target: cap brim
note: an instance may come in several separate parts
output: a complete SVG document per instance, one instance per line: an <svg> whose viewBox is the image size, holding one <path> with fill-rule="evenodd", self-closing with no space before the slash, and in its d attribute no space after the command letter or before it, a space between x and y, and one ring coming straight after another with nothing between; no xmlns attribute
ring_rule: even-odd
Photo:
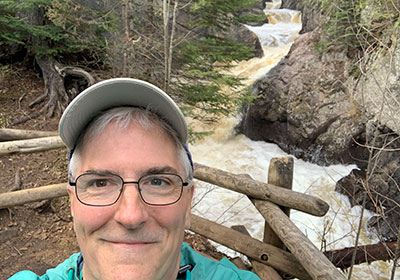
<svg viewBox="0 0 400 280"><path fill-rule="evenodd" d="M183 145L187 144L188 133L187 126L183 114L176 104L167 94L157 87L149 83L139 80L128 78L116 78L100 82L86 89L77 96L68 106L65 110L60 120L59 127L59 133L62 140L69 149L73 149L79 136L84 128L101 112L113 107L122 106L133 106L146 108L160 116L164 120L176 131L179 138Z"/></svg>

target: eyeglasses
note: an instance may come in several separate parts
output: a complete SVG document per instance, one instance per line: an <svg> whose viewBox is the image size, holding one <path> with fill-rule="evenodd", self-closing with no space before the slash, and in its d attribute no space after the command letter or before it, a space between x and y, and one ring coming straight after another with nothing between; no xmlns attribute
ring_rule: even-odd
<svg viewBox="0 0 400 280"><path fill-rule="evenodd" d="M86 173L77 177L76 182L69 182L70 185L75 187L76 198L83 204L91 206L107 206L115 204L121 196L125 184L137 184L140 197L147 205L160 206L174 204L181 198L184 186L188 186L189 182L183 182L182 178L176 174L164 173L145 175L140 177L138 181L124 181L119 175L111 174Z"/></svg>

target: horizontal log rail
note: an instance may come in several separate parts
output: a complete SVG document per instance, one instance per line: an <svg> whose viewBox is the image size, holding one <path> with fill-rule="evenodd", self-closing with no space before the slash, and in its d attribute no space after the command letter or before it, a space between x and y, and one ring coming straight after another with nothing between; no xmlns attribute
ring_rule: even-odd
<svg viewBox="0 0 400 280"><path fill-rule="evenodd" d="M309 195L281 188L245 177L241 175L235 175L231 173L199 164L195 164L195 169L194 176L198 179L210 183L215 184L221 187L236 191L257 199L267 200L275 203L279 205L298 210L316 216L324 216L329 209L329 205L320 199ZM0 142L0 156L16 153L27 153L43 151L65 147L58 135L53 137L35 138L35 139Z"/></svg>
<svg viewBox="0 0 400 280"><path fill-rule="evenodd" d="M270 266L253 259L249 257L249 262L250 260L251 265L258 276L263 280L283 280L282 276L279 273L276 269ZM247 236L251 236L245 226L241 225L235 225L231 227L231 228L243 234L246 234ZM280 249L284 249L267 242L266 243L264 239L264 243L269 244L276 247Z"/></svg>
<svg viewBox="0 0 400 280"><path fill-rule="evenodd" d="M200 180L241 193L253 198L270 201L276 204L294 209L316 216L324 216L329 209L329 205L327 203L320 199L310 195L304 194L272 185L257 181L242 175L237 175L218 169L199 164L195 164L194 177Z"/></svg>

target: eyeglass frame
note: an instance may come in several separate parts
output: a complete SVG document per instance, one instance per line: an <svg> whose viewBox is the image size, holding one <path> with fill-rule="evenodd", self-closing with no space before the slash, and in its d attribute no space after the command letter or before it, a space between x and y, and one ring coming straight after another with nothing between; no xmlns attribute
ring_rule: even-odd
<svg viewBox="0 0 400 280"><path fill-rule="evenodd" d="M125 181L120 175L112 173L107 175L111 175L117 177L121 180L122 184L120 189L119 194L115 201L111 203L98 205L83 202L79 197L77 189L77 182L80 177L85 175L89 175L96 174L94 171L89 173L84 173L76 177L75 182L69 181L69 185L75 188L75 195L79 202L85 205L95 207L105 207L110 206L116 204L122 195L124 188L125 184L136 184L138 190L139 196L144 204L152 206L166 206L171 205L177 203L181 199L183 192L183 187L186 187L190 185L190 183L184 181L180 175L174 173L162 172L154 174L146 174L142 176L136 181ZM148 203L143 197L139 185L140 180L151 175L173 175L178 177L182 183L180 189L180 193L178 198L174 201L170 203L162 204L158 204Z"/></svg>

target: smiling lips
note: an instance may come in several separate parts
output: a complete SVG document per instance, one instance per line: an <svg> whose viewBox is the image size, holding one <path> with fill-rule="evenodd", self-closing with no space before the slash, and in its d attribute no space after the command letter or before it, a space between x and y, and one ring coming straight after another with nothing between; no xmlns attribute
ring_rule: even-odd
<svg viewBox="0 0 400 280"><path fill-rule="evenodd" d="M158 242L152 241L122 241L112 240L110 241L106 241L108 242L114 246L121 249L138 250L140 250L146 248L147 246L156 244Z"/></svg>

